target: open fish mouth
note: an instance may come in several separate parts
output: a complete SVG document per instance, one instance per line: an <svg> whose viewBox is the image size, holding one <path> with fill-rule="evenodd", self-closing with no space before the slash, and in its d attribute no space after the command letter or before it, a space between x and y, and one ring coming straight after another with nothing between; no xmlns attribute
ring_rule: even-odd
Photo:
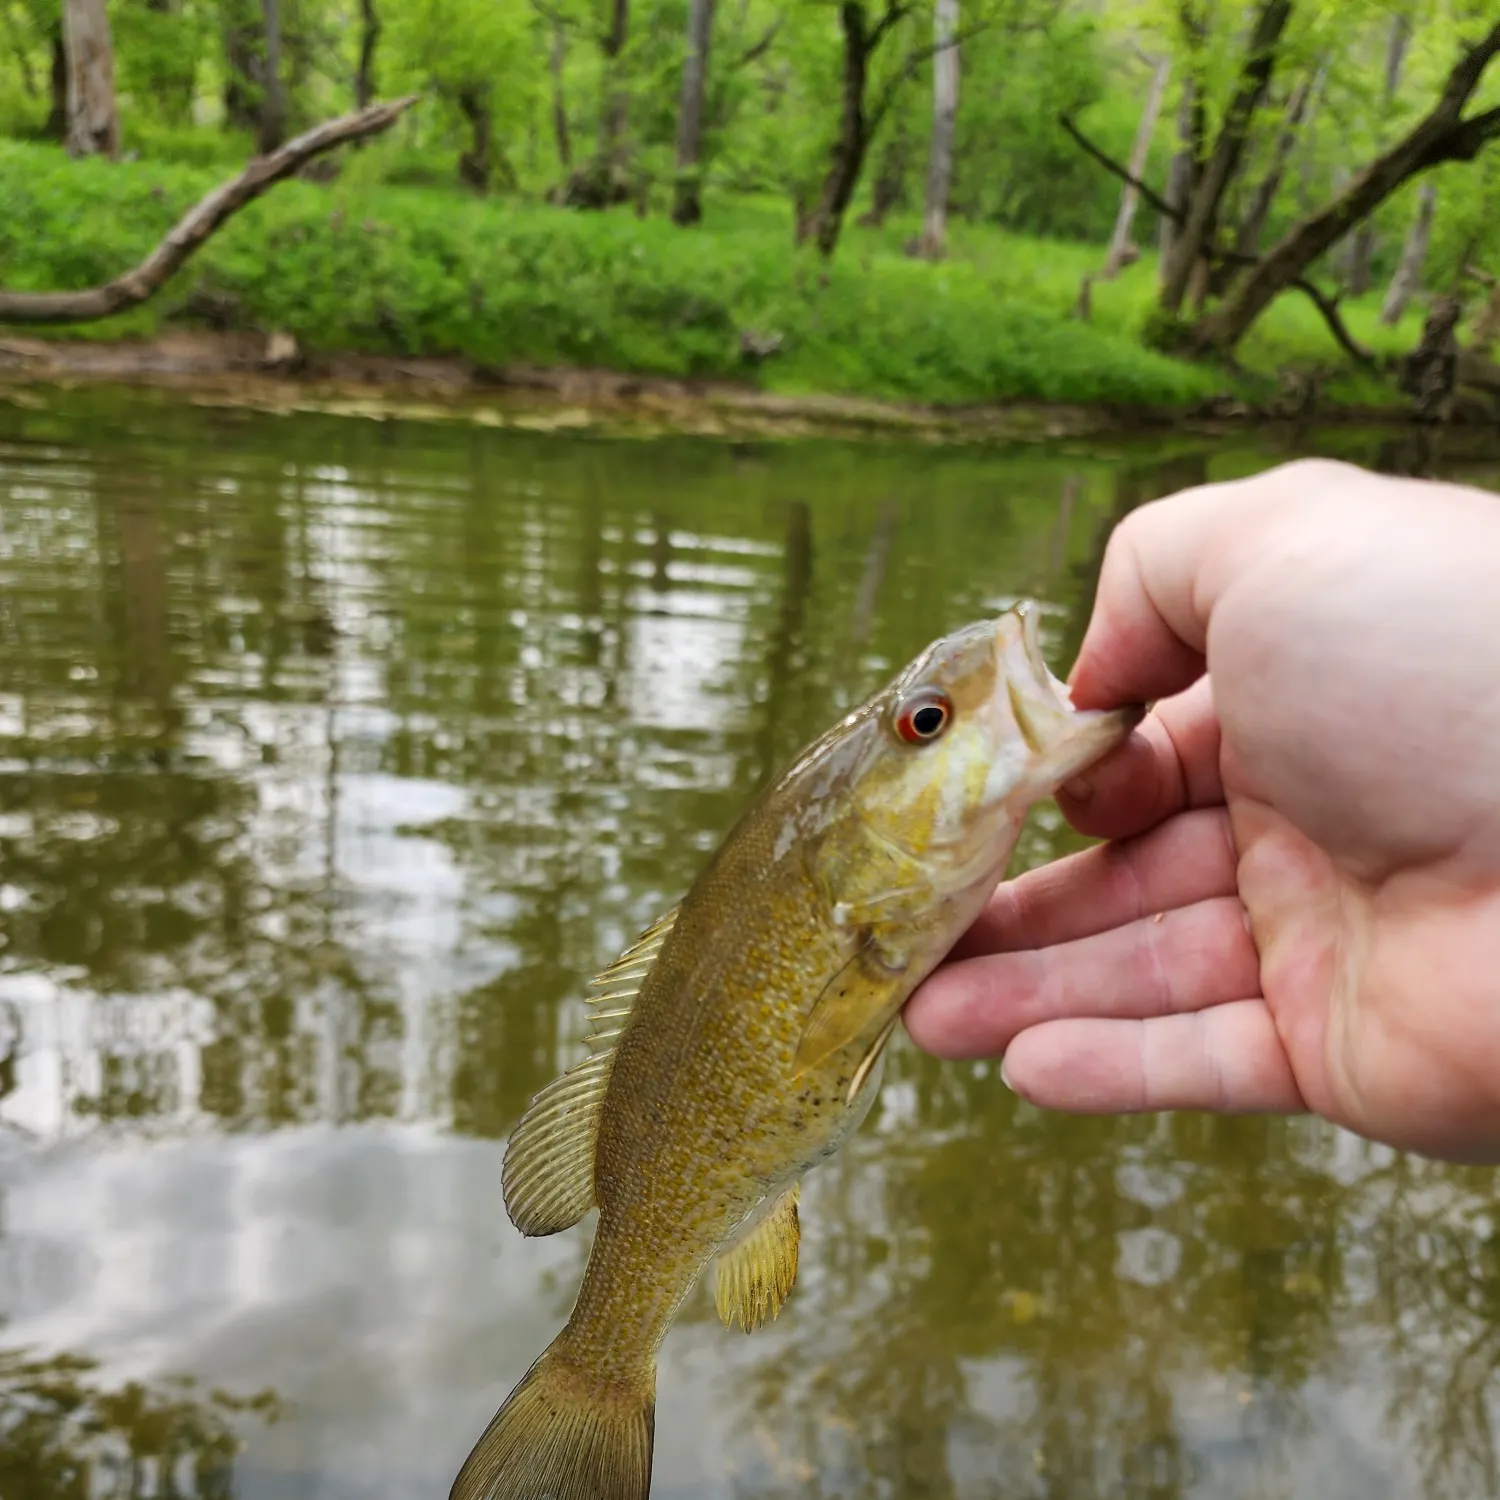
<svg viewBox="0 0 1500 1500"><path fill-rule="evenodd" d="M1078 711L1073 705L1067 686L1052 673L1043 654L1039 607L1027 600L1013 607L995 623L994 648L996 655L996 694L1005 698L997 707L1007 712L1042 778L1056 785L1104 754L1122 740L1145 713L1140 705L1106 711Z"/></svg>

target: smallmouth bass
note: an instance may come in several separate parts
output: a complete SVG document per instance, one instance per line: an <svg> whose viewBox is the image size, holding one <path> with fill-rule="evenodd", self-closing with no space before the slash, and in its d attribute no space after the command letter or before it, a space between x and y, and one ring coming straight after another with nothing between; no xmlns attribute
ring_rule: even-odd
<svg viewBox="0 0 1500 1500"><path fill-rule="evenodd" d="M1142 711L1078 712L1043 661L1035 606L1025 605L935 641L886 687L814 742L741 816L683 898L597 979L587 1056L537 1095L508 1143L503 1174L506 1212L525 1235L559 1233L598 1206L597 1235L568 1324L522 1379L478 1441L454 1483L449 1500L646 1500L650 1487L657 1352L683 1301L711 1262L721 1320L751 1331L778 1313L797 1277L799 1182L864 1120L878 1091L886 1045L906 1000L982 910L1000 879L1030 807L1120 743Z"/></svg>

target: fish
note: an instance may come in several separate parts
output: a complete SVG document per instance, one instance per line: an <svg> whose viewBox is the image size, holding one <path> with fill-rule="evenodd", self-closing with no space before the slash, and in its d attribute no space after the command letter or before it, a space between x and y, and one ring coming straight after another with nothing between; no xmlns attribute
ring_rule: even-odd
<svg viewBox="0 0 1500 1500"><path fill-rule="evenodd" d="M501 1174L506 1212L524 1236L558 1234L598 1208L596 1235L571 1315L479 1436L453 1483L449 1500L645 1500L650 1493L657 1353L685 1299L712 1265L716 1311L727 1326L751 1332L779 1314L797 1279L800 1183L865 1120L879 1089L888 1043L906 1001L983 909L1002 877L1029 809L1122 742L1145 710L1078 711L1043 657L1037 606L1028 601L935 640L887 685L817 739L745 809L683 896L595 979L585 1056L537 1094L508 1141Z"/></svg>

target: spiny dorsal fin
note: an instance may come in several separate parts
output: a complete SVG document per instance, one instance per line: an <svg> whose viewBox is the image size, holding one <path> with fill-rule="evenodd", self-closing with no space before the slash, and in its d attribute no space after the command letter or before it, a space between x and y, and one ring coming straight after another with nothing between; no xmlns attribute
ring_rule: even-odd
<svg viewBox="0 0 1500 1500"><path fill-rule="evenodd" d="M632 994L639 990L639 982L650 969L672 929L679 911L680 902L649 925L627 949L591 981L591 988L616 992L624 985ZM591 997L592 1003L601 1004L612 997L610 993Z"/></svg>
<svg viewBox="0 0 1500 1500"><path fill-rule="evenodd" d="M769 1318L775 1318L792 1290L797 1273L800 1230L798 1211L799 1184L795 1183L783 1193L741 1238L719 1253L715 1261L715 1303L722 1321L728 1328L740 1324L746 1332L753 1332Z"/></svg>
<svg viewBox="0 0 1500 1500"><path fill-rule="evenodd" d="M632 946L593 981L600 992L589 997L592 1007L586 1039L590 1054L539 1092L509 1139L502 1174L505 1207L512 1222L528 1237L552 1234L573 1226L594 1206L594 1160L599 1119L616 1049L637 994L678 913L676 906L646 929Z"/></svg>

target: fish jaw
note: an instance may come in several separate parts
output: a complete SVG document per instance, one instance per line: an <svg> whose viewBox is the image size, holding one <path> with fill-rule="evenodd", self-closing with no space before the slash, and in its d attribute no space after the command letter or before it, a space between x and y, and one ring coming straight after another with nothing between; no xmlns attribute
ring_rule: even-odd
<svg viewBox="0 0 1500 1500"><path fill-rule="evenodd" d="M1022 814L1030 804L1050 794L1121 744L1146 713L1143 704L1108 710L1079 710L1073 705L1067 686L1052 674L1042 654L1038 607L1026 601L997 619L993 639L995 658L995 701L991 707L998 740L984 791L983 802Z"/></svg>

